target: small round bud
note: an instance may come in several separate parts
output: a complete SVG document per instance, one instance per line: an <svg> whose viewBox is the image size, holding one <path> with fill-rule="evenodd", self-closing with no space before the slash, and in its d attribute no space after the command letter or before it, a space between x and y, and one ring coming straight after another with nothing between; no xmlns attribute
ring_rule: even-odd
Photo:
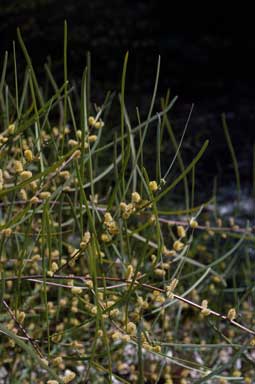
<svg viewBox="0 0 255 384"><path fill-rule="evenodd" d="M193 218L189 221L191 222L189 223L191 228L194 229L198 227L198 222Z"/></svg>
<svg viewBox="0 0 255 384"><path fill-rule="evenodd" d="M14 163L14 169L16 173L21 173L23 170L23 166L21 162L22 161L16 160Z"/></svg>
<svg viewBox="0 0 255 384"><path fill-rule="evenodd" d="M101 121L97 121L96 123L95 121L94 128L99 129L103 127L104 125L105 124Z"/></svg>
<svg viewBox="0 0 255 384"><path fill-rule="evenodd" d="M44 200L48 199L51 195L51 193L47 191L43 191L45 192L41 192L39 195L39 198L43 200Z"/></svg>
<svg viewBox="0 0 255 384"><path fill-rule="evenodd" d="M139 203L141 201L141 197L139 193L137 192L133 192L132 195L131 199L132 203Z"/></svg>
<svg viewBox="0 0 255 384"><path fill-rule="evenodd" d="M153 351L157 352L155 353L160 353L161 351L161 346L158 345L153 347Z"/></svg>
<svg viewBox="0 0 255 384"><path fill-rule="evenodd" d="M155 181L150 181L149 184L149 188L152 192L156 192L158 189L158 185L156 181L154 180Z"/></svg>
<svg viewBox="0 0 255 384"><path fill-rule="evenodd" d="M82 131L81 130L77 130L76 133L76 137L79 139L83 138L82 137Z"/></svg>
<svg viewBox="0 0 255 384"><path fill-rule="evenodd" d="M182 238L186 236L186 232L183 226L179 225L177 227L177 233L180 239L181 238Z"/></svg>
<svg viewBox="0 0 255 384"><path fill-rule="evenodd" d="M181 251L184 247L185 246L184 243L180 242L182 241L176 240L173 245L173 249L177 252Z"/></svg>
<svg viewBox="0 0 255 384"><path fill-rule="evenodd" d="M2 229L1 233L6 237L10 237L12 233L12 229L10 228L4 228L6 229Z"/></svg>
<svg viewBox="0 0 255 384"><path fill-rule="evenodd" d="M120 340L122 338L122 334L118 331L117 331L113 333L111 337L112 337L113 340Z"/></svg>
<svg viewBox="0 0 255 384"><path fill-rule="evenodd" d="M135 323L131 322L130 321L127 325L127 333L131 335L135 335L136 333L136 327Z"/></svg>
<svg viewBox="0 0 255 384"><path fill-rule="evenodd" d="M203 300L201 304L202 307L201 312L204 316L206 316L210 315L211 312L208 308L208 302L207 300Z"/></svg>
<svg viewBox="0 0 255 384"><path fill-rule="evenodd" d="M227 316L227 317L230 321L235 319L236 317L236 310L234 308L230 308L232 309L229 309Z"/></svg>
<svg viewBox="0 0 255 384"><path fill-rule="evenodd" d="M53 135L54 137L58 137L59 135L59 129L57 127L53 127L52 130Z"/></svg>
<svg viewBox="0 0 255 384"><path fill-rule="evenodd" d="M9 135L13 135L15 131L15 124L10 124L7 129L7 131Z"/></svg>
<svg viewBox="0 0 255 384"><path fill-rule="evenodd" d="M82 292L82 288L78 287L73 287L71 290L72 294L77 295L81 294Z"/></svg>
<svg viewBox="0 0 255 384"><path fill-rule="evenodd" d="M24 171L20 173L20 176L22 180L24 180L28 179L32 177L32 172L30 171Z"/></svg>
<svg viewBox="0 0 255 384"><path fill-rule="evenodd" d="M94 143L97 139L97 135L89 135L88 138L88 142L90 143Z"/></svg>
<svg viewBox="0 0 255 384"><path fill-rule="evenodd" d="M68 370L66 374L63 378L63 382L66 384L70 383L76 376L77 375L73 372Z"/></svg>
<svg viewBox="0 0 255 384"><path fill-rule="evenodd" d="M31 150L30 149L26 149L24 152L24 155L27 161L29 161L29 162L33 160L33 154Z"/></svg>
<svg viewBox="0 0 255 384"><path fill-rule="evenodd" d="M88 121L89 126L94 126L95 124L95 118L93 116L89 116Z"/></svg>
<svg viewBox="0 0 255 384"><path fill-rule="evenodd" d="M78 145L78 141L71 139L68 141L68 145L71 147L77 146Z"/></svg>
<svg viewBox="0 0 255 384"><path fill-rule="evenodd" d="M31 204L38 204L39 202L39 198L37 196L33 196L30 200Z"/></svg>
<svg viewBox="0 0 255 384"><path fill-rule="evenodd" d="M59 268L57 263L55 262L53 262L51 266L51 270L54 274L58 269Z"/></svg>
<svg viewBox="0 0 255 384"><path fill-rule="evenodd" d="M26 314L25 316L25 312L21 311L22 312L18 311L17 314L17 321L21 324L24 322L25 318Z"/></svg>
<svg viewBox="0 0 255 384"><path fill-rule="evenodd" d="M101 239L103 242L107 242L106 243L111 241L112 239L110 235L106 233L104 233L101 235Z"/></svg>

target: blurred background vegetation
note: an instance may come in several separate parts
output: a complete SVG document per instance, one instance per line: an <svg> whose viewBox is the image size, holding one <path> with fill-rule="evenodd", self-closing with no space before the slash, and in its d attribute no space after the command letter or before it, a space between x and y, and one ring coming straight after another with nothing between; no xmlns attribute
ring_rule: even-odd
<svg viewBox="0 0 255 384"><path fill-rule="evenodd" d="M245 182L251 182L252 145L255 141L254 127L255 119L254 109L255 91L254 59L255 43L251 24L247 15L242 15L242 10L238 10L238 17L233 18L223 9L199 9L203 12L196 15L196 9L191 13L187 4L179 11L170 10L155 0L126 1L122 0L111 0L106 3L101 0L88 1L80 0L73 1L45 0L35 1L27 0L23 1L0 1L0 58L2 62L5 49L12 53L12 41L16 39L16 29L19 25L38 74L43 76L43 63L51 60L54 75L61 84L63 80L63 22L65 18L68 23L69 78L74 80L79 84L83 69L86 64L86 52L90 50L92 57L92 98L98 103L102 102L107 90L119 89L123 60L126 50L130 51L127 82L128 107L132 112L137 104L142 112L147 111L152 92L158 54L162 57L159 91L159 97L164 95L169 87L172 95L180 95L172 117L175 124L177 136L183 129L191 104L195 105L188 134L190 138L187 147L199 145L206 138L210 139L211 145L208 150L204 168L210 177L217 173L231 174L232 165L223 136L221 113L226 113L232 139L238 149L239 155L238 159ZM237 27L244 20L246 26ZM24 60L19 50L19 61ZM220 163L224 163L224 169L221 168Z"/></svg>

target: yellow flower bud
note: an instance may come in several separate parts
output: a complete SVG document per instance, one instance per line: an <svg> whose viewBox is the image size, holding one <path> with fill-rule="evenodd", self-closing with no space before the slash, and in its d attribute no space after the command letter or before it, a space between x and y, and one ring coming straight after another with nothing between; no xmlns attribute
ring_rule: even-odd
<svg viewBox="0 0 255 384"><path fill-rule="evenodd" d="M147 342L144 342L142 345L143 348L148 351L150 351L154 348Z"/></svg>
<svg viewBox="0 0 255 384"><path fill-rule="evenodd" d="M29 161L29 162L33 160L33 154L31 150L30 149L26 149L24 152L24 155L27 161Z"/></svg>
<svg viewBox="0 0 255 384"><path fill-rule="evenodd" d="M89 126L94 126L95 124L95 118L93 116L89 116L88 121Z"/></svg>
<svg viewBox="0 0 255 384"><path fill-rule="evenodd" d="M69 372L63 377L63 380L64 384L67 384L71 382L76 376L77 375L73 372L71 371L67 371Z"/></svg>
<svg viewBox="0 0 255 384"><path fill-rule="evenodd" d="M27 194L26 190L22 188L19 192L20 198L25 201L27 201Z"/></svg>
<svg viewBox="0 0 255 384"><path fill-rule="evenodd" d="M131 322L130 321L127 325L127 333L133 335L137 334L136 333L136 327L135 323Z"/></svg>
<svg viewBox="0 0 255 384"><path fill-rule="evenodd" d="M239 377L243 374L238 370L234 370L236 371L233 371L232 375L234 376L232 377Z"/></svg>
<svg viewBox="0 0 255 384"><path fill-rule="evenodd" d="M168 298L172 299L174 298L174 294L173 293L175 289L179 282L179 280L175 278L174 278L166 288L167 293L166 294Z"/></svg>
<svg viewBox="0 0 255 384"><path fill-rule="evenodd" d="M62 171L59 173L59 176L65 178L63 179L68 179L70 176L70 172L66 170Z"/></svg>
<svg viewBox="0 0 255 384"><path fill-rule="evenodd" d="M183 226L179 225L177 227L177 233L180 239L181 238L182 238L186 236L186 232Z"/></svg>
<svg viewBox="0 0 255 384"><path fill-rule="evenodd" d="M104 333L102 329L98 329L97 334L97 335L99 338L103 337L103 335Z"/></svg>
<svg viewBox="0 0 255 384"><path fill-rule="evenodd" d="M6 228L2 230L1 233L6 237L10 237L12 233L12 229L10 228Z"/></svg>
<svg viewBox="0 0 255 384"><path fill-rule="evenodd" d="M139 193L137 192L133 192L132 195L131 199L132 203L139 203L141 201L141 197Z"/></svg>
<svg viewBox="0 0 255 384"><path fill-rule="evenodd" d="M161 346L158 345L153 347L153 351L157 352L158 353L162 352L161 351Z"/></svg>
<svg viewBox="0 0 255 384"><path fill-rule="evenodd" d="M64 127L64 135L66 135L70 133L70 128L68 125Z"/></svg>
<svg viewBox="0 0 255 384"><path fill-rule="evenodd" d="M88 142L91 143L95 142L97 139L97 135L89 135L88 138Z"/></svg>
<svg viewBox="0 0 255 384"><path fill-rule="evenodd" d="M130 337L129 335L122 335L121 338L121 340L125 342L129 342L131 338Z"/></svg>
<svg viewBox="0 0 255 384"><path fill-rule="evenodd" d="M115 318L119 315L120 312L119 309L115 308L111 310L110 311L109 313L111 317L112 318L116 317Z"/></svg>
<svg viewBox="0 0 255 384"><path fill-rule="evenodd" d="M23 170L23 166L21 162L22 161L16 160L14 163L14 168L16 173L21 173Z"/></svg>
<svg viewBox="0 0 255 384"><path fill-rule="evenodd" d="M7 129L8 134L13 135L15 130L15 124L10 124Z"/></svg>
<svg viewBox="0 0 255 384"><path fill-rule="evenodd" d="M122 216L124 219L128 219L133 212L135 212L136 208L135 207L132 203L126 204L125 202L121 202L120 205L121 210L123 213L122 212Z"/></svg>
<svg viewBox="0 0 255 384"><path fill-rule="evenodd" d="M191 228L194 229L198 227L198 222L193 218L189 221L191 222L189 223Z"/></svg>
<svg viewBox="0 0 255 384"><path fill-rule="evenodd" d="M122 338L122 334L118 331L114 332L112 335L112 339L115 340L120 340Z"/></svg>
<svg viewBox="0 0 255 384"><path fill-rule="evenodd" d="M71 139L68 141L68 145L71 147L77 146L78 145L78 141Z"/></svg>
<svg viewBox="0 0 255 384"><path fill-rule="evenodd" d="M180 242L182 241L176 240L178 241L175 241L173 245L173 249L177 252L181 251L184 247L185 246L184 243Z"/></svg>
<svg viewBox="0 0 255 384"><path fill-rule="evenodd" d="M91 238L91 235L89 231L88 231L86 232L85 232L82 239L80 243L80 247L81 249L85 249L87 246Z"/></svg>
<svg viewBox="0 0 255 384"><path fill-rule="evenodd" d="M24 180L28 179L32 177L32 172L30 171L24 171L20 173L20 176L22 180Z"/></svg>
<svg viewBox="0 0 255 384"><path fill-rule="evenodd" d="M93 287L93 281L91 280L86 280L86 282L85 283L88 288L92 289Z"/></svg>
<svg viewBox="0 0 255 384"><path fill-rule="evenodd" d="M164 277L166 275L166 271L163 269L157 268L154 270L155 274L156 275L160 277Z"/></svg>
<svg viewBox="0 0 255 384"><path fill-rule="evenodd" d="M112 239L112 238L109 234L105 233L104 232L101 236L101 240L104 242L106 242L106 243L111 241Z"/></svg>
<svg viewBox="0 0 255 384"><path fill-rule="evenodd" d="M163 246L162 252L164 256L168 257L172 257L176 255L176 251L174 250L170 250L165 246Z"/></svg>
<svg viewBox="0 0 255 384"><path fill-rule="evenodd" d="M149 184L149 189L153 192L157 191L158 189L158 185L156 181L154 180L155 181L150 181Z"/></svg>
<svg viewBox="0 0 255 384"><path fill-rule="evenodd" d="M59 268L57 263L55 262L53 262L51 266L51 271L53 271L55 273L58 269Z"/></svg>
<svg viewBox="0 0 255 384"><path fill-rule="evenodd" d="M97 121L96 123L95 121L94 128L99 129L103 127L104 125L105 124L101 121Z"/></svg>
<svg viewBox="0 0 255 384"><path fill-rule="evenodd" d="M111 222L113 219L110 213L108 212L106 212L104 216L104 222L105 224Z"/></svg>
<svg viewBox="0 0 255 384"><path fill-rule="evenodd" d="M227 317L230 321L235 319L236 317L236 310L234 308L230 308L232 309L229 309L227 316Z"/></svg>
<svg viewBox="0 0 255 384"><path fill-rule="evenodd" d="M203 300L201 304L202 307L201 312L204 316L206 316L210 315L210 310L208 308L208 302L207 300Z"/></svg>
<svg viewBox="0 0 255 384"><path fill-rule="evenodd" d="M21 311L17 311L16 317L18 322L21 324L24 322L25 318L26 314L25 316L25 312Z"/></svg>
<svg viewBox="0 0 255 384"><path fill-rule="evenodd" d="M37 196L33 196L30 200L31 204L35 204L39 203L39 200Z"/></svg>
<svg viewBox="0 0 255 384"><path fill-rule="evenodd" d="M57 127L53 127L52 130L52 132L55 138L56 137L59 135L59 129Z"/></svg>
<svg viewBox="0 0 255 384"><path fill-rule="evenodd" d="M91 309L91 313L95 315L96 315L98 311L96 306L93 306Z"/></svg>
<svg viewBox="0 0 255 384"><path fill-rule="evenodd" d="M8 140L8 138L4 136L0 135L0 143L3 144L7 142ZM17 154L19 152L19 148L17 148Z"/></svg>
<svg viewBox="0 0 255 384"><path fill-rule="evenodd" d="M32 191L36 191L38 187L37 183L34 179L34 181L32 181L29 185Z"/></svg>
<svg viewBox="0 0 255 384"><path fill-rule="evenodd" d="M36 262L40 261L41 257L40 254L34 254L36 255L32 256L31 260L32 262Z"/></svg>
<svg viewBox="0 0 255 384"><path fill-rule="evenodd" d="M71 290L72 294L77 295L81 294L82 292L82 288L80 287L73 287Z"/></svg>
<svg viewBox="0 0 255 384"><path fill-rule="evenodd" d="M81 130L77 130L76 133L76 137L79 139L83 138L82 137L82 131Z"/></svg>
<svg viewBox="0 0 255 384"><path fill-rule="evenodd" d="M51 195L51 193L47 191L43 191L45 192L41 192L39 195L39 198L43 200L44 200L48 199Z"/></svg>

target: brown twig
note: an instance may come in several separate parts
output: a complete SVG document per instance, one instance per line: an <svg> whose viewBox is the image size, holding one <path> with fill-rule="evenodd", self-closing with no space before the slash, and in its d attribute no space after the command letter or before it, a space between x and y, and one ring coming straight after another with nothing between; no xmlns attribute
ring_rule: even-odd
<svg viewBox="0 0 255 384"><path fill-rule="evenodd" d="M157 291L164 294L166 293L165 289L160 288L149 284L143 283L139 281L143 276L133 282L131 280L127 280L123 278L113 277L102 277L98 276L97 279L98 281L103 280L117 282L121 282L126 284L130 284L132 283L136 285L153 291ZM255 336L255 331L246 327L234 320L231 320L226 316L208 308L210 312L210 314L223 320L228 322L235 327L239 328L243 331ZM17 277L19 276L8 277L4 278L5 281L12 280L12 281L20 279L21 280L26 280L43 283L44 282L37 279L43 279L43 275L30 275L25 276ZM63 279L63 280L67 279L77 280L85 282L87 280L92 280L91 276L75 276L71 275L67 276L63 275L55 275L52 277L46 277L49 279ZM183 302L199 310L203 310L202 305L196 303L190 300L176 294L173 294L173 298L181 302ZM73 288L71 287L68 286L68 288Z"/></svg>
<svg viewBox="0 0 255 384"><path fill-rule="evenodd" d="M8 305L5 300L2 300L2 302L7 311L11 317L14 321L17 326L21 331L24 335L25 337L30 343L36 352L41 357L39 358L44 358L44 357L38 345L37 344L30 336L16 317L14 313Z"/></svg>

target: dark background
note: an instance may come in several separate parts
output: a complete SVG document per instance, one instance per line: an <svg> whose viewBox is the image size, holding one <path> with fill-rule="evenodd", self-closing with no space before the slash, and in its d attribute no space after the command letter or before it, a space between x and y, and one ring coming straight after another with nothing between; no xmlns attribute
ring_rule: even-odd
<svg viewBox="0 0 255 384"><path fill-rule="evenodd" d="M101 102L107 89L119 89L124 55L129 49L129 57L127 83L127 93L128 107L132 110L137 104L142 110L147 110L153 87L158 55L161 55L161 69L159 89L159 96L165 95L167 89L171 88L171 94L180 96L171 116L179 133L183 128L191 104L196 103L190 126L188 146L192 144L193 137L196 143L198 135L202 140L209 137L211 143L205 163L207 172L210 177L219 172L223 173L223 168L218 165L224 163L224 173L232 172L232 167L223 134L220 117L222 112L226 113L229 128L238 156L242 176L246 183L251 181L252 145L255 140L254 128L255 72L255 33L253 27L253 13L243 8L234 10L236 15L214 5L207 4L205 9L189 7L184 2L179 4L179 10L171 10L171 3L153 0L137 1L112 0L108 1L97 0L91 1L78 0L74 1L44 0L36 1L0 1L0 58L2 62L4 50L12 51L12 40L16 40L16 27L19 26L37 72L41 75L40 69L49 55L52 60L54 73L60 84L63 80L62 56L63 52L63 22L65 18L68 23L69 78L80 80L86 61L86 52L90 49L92 56L92 96L96 102Z"/></svg>

